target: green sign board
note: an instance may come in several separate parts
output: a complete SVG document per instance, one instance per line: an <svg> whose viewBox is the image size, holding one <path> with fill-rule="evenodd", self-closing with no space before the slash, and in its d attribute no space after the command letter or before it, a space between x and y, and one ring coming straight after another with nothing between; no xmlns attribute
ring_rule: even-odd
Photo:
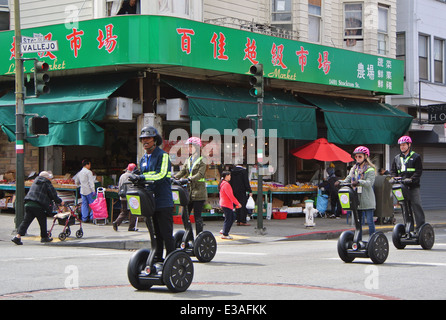
<svg viewBox="0 0 446 320"><path fill-rule="evenodd" d="M262 63L264 67L264 76L268 78L287 80L366 90L386 94L403 94L404 62L399 60L314 44L275 37L178 18L161 16L133 15L126 15L93 20L81 21L74 27L60 24L22 30L22 50L24 58L39 58L45 60L50 66L50 70L65 70L118 65L145 65L158 66L162 65L183 66L239 74L248 74L249 68L252 64ZM0 52L0 75L11 75L15 72L14 49L14 35L12 31L0 32L0 41L3 45ZM32 62L25 62L25 72L32 72Z"/></svg>

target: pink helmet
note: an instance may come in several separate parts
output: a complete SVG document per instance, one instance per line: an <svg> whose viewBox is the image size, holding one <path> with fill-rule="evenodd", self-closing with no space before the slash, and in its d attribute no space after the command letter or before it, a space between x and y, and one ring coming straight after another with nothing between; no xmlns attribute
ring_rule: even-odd
<svg viewBox="0 0 446 320"><path fill-rule="evenodd" d="M186 144L191 144L196 145L200 147L202 147L202 143L200 138L196 137L190 137L186 142Z"/></svg>
<svg viewBox="0 0 446 320"><path fill-rule="evenodd" d="M399 138L398 143L398 144L407 143L412 143L412 139L408 136L403 136Z"/></svg>
<svg viewBox="0 0 446 320"><path fill-rule="evenodd" d="M354 150L353 154L359 154L357 153L367 154L365 155L370 156L370 152L368 148L364 146L359 146Z"/></svg>

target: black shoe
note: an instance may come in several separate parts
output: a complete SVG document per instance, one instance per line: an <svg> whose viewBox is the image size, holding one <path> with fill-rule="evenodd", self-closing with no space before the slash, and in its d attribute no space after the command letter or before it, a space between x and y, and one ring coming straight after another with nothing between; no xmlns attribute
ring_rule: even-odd
<svg viewBox="0 0 446 320"><path fill-rule="evenodd" d="M17 245L23 245L23 243L20 238L15 237L10 240L15 243Z"/></svg>
<svg viewBox="0 0 446 320"><path fill-rule="evenodd" d="M113 229L114 231L118 231L118 224L115 222L112 223Z"/></svg>
<svg viewBox="0 0 446 320"><path fill-rule="evenodd" d="M53 241L53 238L47 237L45 238L41 238L41 241L39 242L43 243L47 243Z"/></svg>
<svg viewBox="0 0 446 320"><path fill-rule="evenodd" d="M128 231L136 232L140 229L134 228L132 229L128 229Z"/></svg>

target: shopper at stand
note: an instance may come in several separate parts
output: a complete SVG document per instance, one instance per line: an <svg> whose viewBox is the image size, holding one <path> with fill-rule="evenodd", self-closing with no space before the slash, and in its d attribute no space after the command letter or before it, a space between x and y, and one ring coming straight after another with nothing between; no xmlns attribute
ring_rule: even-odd
<svg viewBox="0 0 446 320"><path fill-rule="evenodd" d="M24 199L25 205L25 212L24 219L20 225L16 236L11 241L18 245L22 245L21 237L25 235L34 218L37 218L40 228L41 243L50 242L54 239L48 237L47 228L47 214L52 211L52 200L57 204L64 205L64 201L58 197L57 193L51 182L53 176L50 172L42 171L35 179Z"/></svg>
<svg viewBox="0 0 446 320"><path fill-rule="evenodd" d="M91 170L91 162L85 158L82 162L82 169L76 174L75 179L76 185L80 187L80 192L82 201L81 212L81 218L83 222L93 221L93 212L90 207L90 205L94 200L94 196L96 195L95 188L95 179Z"/></svg>
<svg viewBox="0 0 446 320"><path fill-rule="evenodd" d="M221 175L221 180L218 186L220 197L220 206L222 207L224 214L224 224L221 238L230 240L232 237L228 235L231 228L234 220L235 215L234 211L234 203L236 206L236 208L241 208L241 204L238 201L233 194L232 188L229 182L231 179L231 173L228 171L223 171Z"/></svg>
<svg viewBox="0 0 446 320"><path fill-rule="evenodd" d="M207 192L205 179L206 169L206 164L203 157L199 155L202 145L200 138L196 137L191 137L186 142L189 147L189 152L191 155L186 161L186 162L180 171L175 175L175 179L187 178L190 183L188 184L189 198L188 210L190 214L193 208L194 213L196 232L197 235L203 231L203 220L201 215L204 204L207 199Z"/></svg>
<svg viewBox="0 0 446 320"><path fill-rule="evenodd" d="M394 158L391 168L390 174L395 177L402 177L404 184L408 187L410 195L410 203L414 214L416 226L417 229L425 223L425 215L421 204L420 187L420 179L423 171L422 162L420 155L411 150L412 140L409 136L402 136L398 141L401 153Z"/></svg>
<svg viewBox="0 0 446 320"><path fill-rule="evenodd" d="M241 208L236 209L236 217L238 226L251 226L247 222L247 216L248 212L246 206L249 196L252 196L252 192L249 181L247 168L246 170L242 165L237 165L231 169L231 177L230 184L233 190L233 193L236 199L240 202Z"/></svg>
<svg viewBox="0 0 446 320"><path fill-rule="evenodd" d="M353 152L356 163L350 171L348 176L344 180L336 181L336 186L340 183L351 183L358 193L359 203L358 213L362 216L362 221L366 217L369 230L369 237L375 232L374 213L376 206L376 202L373 187L375 180L376 173L375 166L369 161L370 153L368 148L363 146L359 146ZM362 229L361 234L362 236Z"/></svg>
<svg viewBox="0 0 446 320"><path fill-rule="evenodd" d="M127 167L125 171L120 177L118 185L119 194L121 206L120 214L117 218L113 223L113 229L118 232L118 228L125 219L129 219L128 231L139 231L136 227L137 221L137 217L131 214L130 210L128 209L126 195L125 195L127 187L125 183L129 183L129 178L133 173L134 169L136 168L136 164L130 163Z"/></svg>
<svg viewBox="0 0 446 320"><path fill-rule="evenodd" d="M169 154L165 152L159 147L162 143L162 138L154 127L148 126L141 129L140 140L146 153L141 158L139 165L142 175L132 175L131 180L140 180L153 181L153 184L149 184L148 188L154 192L156 208L153 216L155 233L157 237L157 246L155 256L156 261L162 261L163 251L164 246L166 250L166 256L171 252L175 250L175 246L173 236L173 220L172 216L173 206L173 201L171 187L171 163Z"/></svg>

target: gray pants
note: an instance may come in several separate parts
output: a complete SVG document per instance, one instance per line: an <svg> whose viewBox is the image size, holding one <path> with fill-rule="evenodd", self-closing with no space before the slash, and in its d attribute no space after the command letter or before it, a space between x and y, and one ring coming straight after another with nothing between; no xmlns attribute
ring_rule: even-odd
<svg viewBox="0 0 446 320"><path fill-rule="evenodd" d="M419 188L414 188L409 190L410 196L410 202L414 216L415 219L416 229L419 229L425 222L425 215L422 207L421 200L420 192L420 188L418 187Z"/></svg>

